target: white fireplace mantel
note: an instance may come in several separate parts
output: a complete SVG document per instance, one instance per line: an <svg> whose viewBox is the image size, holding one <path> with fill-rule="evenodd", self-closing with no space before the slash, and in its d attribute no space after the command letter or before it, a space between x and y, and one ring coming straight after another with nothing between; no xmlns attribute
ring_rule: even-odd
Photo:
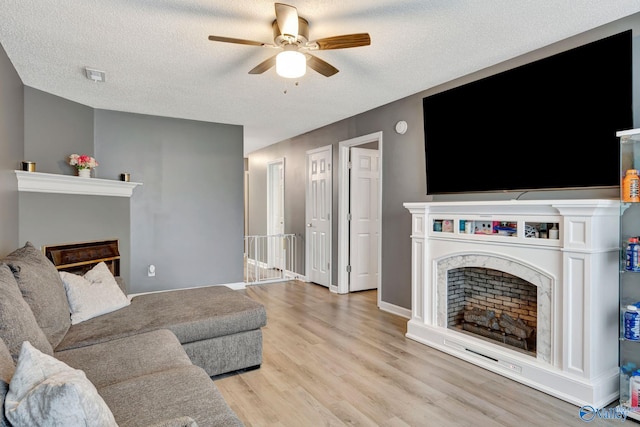
<svg viewBox="0 0 640 427"><path fill-rule="evenodd" d="M575 404L602 408L617 398L619 389L618 352L619 295L618 290L620 201L607 199L581 199L572 200L440 202L404 203L412 216L412 312L407 328L407 337L445 352ZM487 267L513 274L537 286L538 297L538 351L534 356L447 327L447 271L458 267ZM463 223L474 220L474 225L506 222L517 225L517 232L484 234L465 233ZM555 223L559 230L557 239L532 237L524 231L539 223ZM446 221L446 229L441 229L442 221Z"/></svg>
<svg viewBox="0 0 640 427"><path fill-rule="evenodd" d="M133 182L128 182L95 178L85 178L66 175L15 170L18 183L18 191L23 192L31 192L106 196L127 197L131 197L134 189L143 183Z"/></svg>

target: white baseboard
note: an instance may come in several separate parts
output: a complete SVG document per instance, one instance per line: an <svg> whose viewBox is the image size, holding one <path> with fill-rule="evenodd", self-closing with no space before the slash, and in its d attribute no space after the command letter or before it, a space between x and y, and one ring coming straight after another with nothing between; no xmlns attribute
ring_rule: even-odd
<svg viewBox="0 0 640 427"><path fill-rule="evenodd" d="M381 301L379 305L379 309L405 318L410 319L411 317L411 310L395 305L391 304Z"/></svg>
<svg viewBox="0 0 640 427"><path fill-rule="evenodd" d="M309 282L308 278L306 276L287 270L284 271L284 276L291 280L296 280L305 282Z"/></svg>

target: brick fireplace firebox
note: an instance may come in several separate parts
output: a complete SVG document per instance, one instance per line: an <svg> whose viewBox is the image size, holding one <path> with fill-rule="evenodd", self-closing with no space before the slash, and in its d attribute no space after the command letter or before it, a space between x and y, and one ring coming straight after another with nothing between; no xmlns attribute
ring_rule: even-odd
<svg viewBox="0 0 640 427"><path fill-rule="evenodd" d="M537 310L537 287L518 277L501 271L479 267L465 267L447 271L447 295L448 327L466 331L477 336L499 342L506 346L519 349L535 356L536 350Z"/></svg>
<svg viewBox="0 0 640 427"><path fill-rule="evenodd" d="M412 215L412 314L405 336L575 404L601 408L618 398L618 290L619 246L618 242L620 203L616 200L575 200L404 203ZM458 285L449 282L464 269L487 269L491 275L508 277L498 286L507 287L528 284L528 291L521 293L510 291L501 298L511 300L535 299L536 311L517 307L525 316L535 315L535 352L525 352L469 333L451 325L450 292L458 292Z"/></svg>

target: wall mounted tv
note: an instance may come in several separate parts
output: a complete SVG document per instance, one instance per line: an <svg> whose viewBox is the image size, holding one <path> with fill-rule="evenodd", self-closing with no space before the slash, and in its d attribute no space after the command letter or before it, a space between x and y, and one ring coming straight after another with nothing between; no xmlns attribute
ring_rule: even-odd
<svg viewBox="0 0 640 427"><path fill-rule="evenodd" d="M630 30L424 98L423 105L427 195L478 192L491 192L608 187L619 186L619 142L615 132L633 128L632 95L632 34Z"/></svg>

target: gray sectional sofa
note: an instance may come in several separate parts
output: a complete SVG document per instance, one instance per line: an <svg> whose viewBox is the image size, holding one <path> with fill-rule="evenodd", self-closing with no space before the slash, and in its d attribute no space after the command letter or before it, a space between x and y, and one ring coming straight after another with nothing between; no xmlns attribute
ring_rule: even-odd
<svg viewBox="0 0 640 427"><path fill-rule="evenodd" d="M262 362L262 327L266 325L266 312L261 304L238 292L223 286L214 286L140 295L132 298L129 306L71 325L69 306L60 274L40 250L28 243L0 260L0 393L5 403L0 425L12 425L9 412L24 409L29 399L17 400L12 390L12 375L28 366L24 341L28 341L47 362L53 359L86 376L112 415L113 423L105 421L101 425L138 426L242 426L241 422L225 401L210 377L238 370L259 367ZM45 409L41 425L73 425L68 423L56 424Z"/></svg>

